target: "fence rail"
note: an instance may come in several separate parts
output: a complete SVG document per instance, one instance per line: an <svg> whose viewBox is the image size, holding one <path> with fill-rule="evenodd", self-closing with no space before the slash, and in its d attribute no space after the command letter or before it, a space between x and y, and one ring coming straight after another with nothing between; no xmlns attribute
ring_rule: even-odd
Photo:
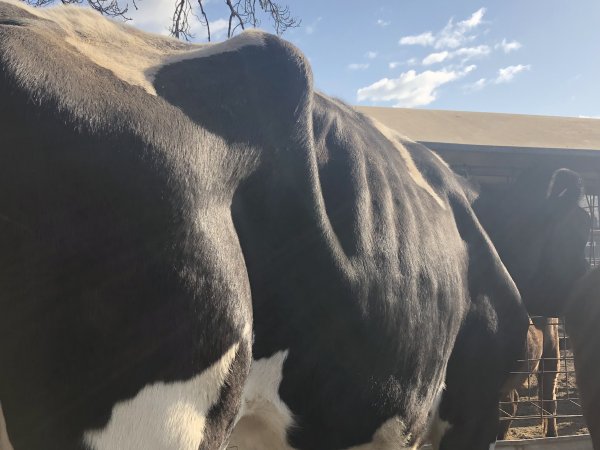
<svg viewBox="0 0 600 450"><path fill-rule="evenodd" d="M532 317L537 326L550 325L557 328L559 356L530 357L519 360L522 367L512 373L525 378L523 386L518 390L519 398L510 402L500 402L500 421L512 421L512 429L519 436L519 427L534 427L533 431L528 430L529 433L536 433L538 438L543 436L543 424L545 419L556 419L561 434L561 423L565 434L574 434L586 431L580 400L576 385L576 377L573 357L568 337L565 331L564 319L548 319L537 317ZM538 384L544 376L556 375L556 393L555 400L543 400L545 383ZM516 415L511 413L516 403L517 409ZM549 410L555 403L557 412ZM534 354L527 349L527 355Z"/></svg>
<svg viewBox="0 0 600 450"><path fill-rule="evenodd" d="M569 436L553 438L536 439L500 441L495 445L495 450L593 450L592 442L589 435L581 435L577 436ZM421 446L419 450L433 450L430 445Z"/></svg>

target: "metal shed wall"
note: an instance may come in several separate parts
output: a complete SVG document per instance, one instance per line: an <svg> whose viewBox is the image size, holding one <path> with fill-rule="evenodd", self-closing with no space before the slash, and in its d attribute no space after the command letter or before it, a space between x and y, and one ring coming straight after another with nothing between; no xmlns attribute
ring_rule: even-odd
<svg viewBox="0 0 600 450"><path fill-rule="evenodd" d="M474 178L483 183L504 182L515 177L521 170L543 164L571 168L583 176L587 194L600 194L600 120L564 117L535 116L508 114L394 108L362 107L356 109L415 141L421 142L434 150L459 172Z"/></svg>

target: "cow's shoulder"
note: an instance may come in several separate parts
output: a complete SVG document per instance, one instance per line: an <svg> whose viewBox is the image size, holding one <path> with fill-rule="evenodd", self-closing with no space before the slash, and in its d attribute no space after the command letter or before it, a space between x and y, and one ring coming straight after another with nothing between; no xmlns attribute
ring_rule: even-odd
<svg viewBox="0 0 600 450"><path fill-rule="evenodd" d="M153 108L157 117L165 113L173 117L165 108L173 107L182 112L194 123L232 141L279 147L295 138L302 140L309 132L309 115L312 92L312 74L307 60L297 48L276 36L252 29L221 43L199 44L184 43L169 37L153 35L107 19L92 10L65 6L37 9L9 0L0 3L0 62L4 69L1 84L10 85L5 91L20 90L38 105L45 103L76 116L85 116L89 121L106 122L109 127L120 119L119 114L136 117Z"/></svg>
<svg viewBox="0 0 600 450"><path fill-rule="evenodd" d="M159 96L181 109L193 120L214 132L236 141L283 142L294 140L297 134L305 135L308 129L308 116L312 91L312 75L308 62L302 53L290 43L270 34L254 30L249 30L224 42L201 47L189 54L172 56L163 65L155 69L154 86Z"/></svg>

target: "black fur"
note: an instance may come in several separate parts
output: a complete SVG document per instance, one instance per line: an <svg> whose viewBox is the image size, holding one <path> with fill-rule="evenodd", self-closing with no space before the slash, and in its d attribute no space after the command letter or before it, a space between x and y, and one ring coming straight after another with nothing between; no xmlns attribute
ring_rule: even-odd
<svg viewBox="0 0 600 450"><path fill-rule="evenodd" d="M594 450L600 449L600 387L598 381L600 377L600 331L598 324L600 317L600 268L594 268L579 280L566 306L565 311L566 328L572 343L577 380L577 384L580 392L585 420L592 438Z"/></svg>
<svg viewBox="0 0 600 450"><path fill-rule="evenodd" d="M441 203L416 183L397 147L364 117L341 103L313 91L311 73L303 56L293 46L272 36L260 35L260 43L173 63L158 70L154 83L158 97L123 81L65 43L63 30L11 5L0 3L0 294L0 398L15 449L79 448L83 431L105 426L113 404L132 397L148 383L189 379L205 370L235 343L241 342L230 376L209 416L202 448L218 448L227 437L237 413L250 358L245 328L252 323L254 360L288 349L279 394L297 421L288 433L289 444L300 449L337 449L366 443L386 420L397 416L404 424L407 441L422 442L461 323L463 337L474 330L483 334L474 351L479 355L500 353L490 390L499 389L512 343L497 340L493 330L507 331L506 314L522 317L523 311L515 288L470 209L469 191L426 147L403 142ZM476 404L487 426L490 394ZM452 360L460 362L469 344L461 340ZM448 380L448 393L462 389ZM460 365L451 362L449 376ZM169 41L174 48L189 48Z"/></svg>
<svg viewBox="0 0 600 450"><path fill-rule="evenodd" d="M579 175L570 170L543 166L523 172L515 182L507 186L483 189L474 206L477 216L488 233L504 263L515 281L530 314L551 317L559 316L575 282L587 271L588 267L584 252L589 235L590 222L588 214L578 205L582 194L582 182Z"/></svg>

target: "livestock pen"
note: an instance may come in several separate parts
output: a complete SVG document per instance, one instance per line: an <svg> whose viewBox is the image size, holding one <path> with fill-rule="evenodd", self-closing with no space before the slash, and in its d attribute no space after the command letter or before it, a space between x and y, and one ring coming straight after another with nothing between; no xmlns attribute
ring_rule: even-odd
<svg viewBox="0 0 600 450"><path fill-rule="evenodd" d="M591 266L600 265L600 120L594 119L506 114L374 107L356 107L360 111L404 135L433 149L458 173L482 187L500 189L511 184L522 174L542 166L574 170L582 176L585 193L579 204L590 216L590 232L585 254ZM556 355L520 361L527 368L520 371L525 381L519 392L516 414L512 409L512 402L499 404L501 421L511 421L512 426L507 435L508 440L499 442L496 448L517 449L592 449L583 417L577 389L573 357L562 318L551 318L549 323L557 330L559 347ZM556 392L556 403L542 401L539 397L544 397L544 384L538 386L538 376L542 372L557 375ZM544 438L543 422L556 421L558 438Z"/></svg>
<svg viewBox="0 0 600 450"><path fill-rule="evenodd" d="M572 350L565 330L563 318L549 318L548 323L557 329L559 347L556 356L548 356L523 360L524 370L517 372L527 378L519 390L519 395L515 401L516 413L512 410L513 402L500 402L500 421L509 423L513 423L507 435L508 439L530 439L544 436L544 422L554 421L557 435L572 435L587 434L587 429L583 417L581 403L576 384L576 376ZM544 377L556 377L553 387L543 382ZM544 392L545 389L554 391L554 395L550 392ZM553 397L554 400L541 400Z"/></svg>

